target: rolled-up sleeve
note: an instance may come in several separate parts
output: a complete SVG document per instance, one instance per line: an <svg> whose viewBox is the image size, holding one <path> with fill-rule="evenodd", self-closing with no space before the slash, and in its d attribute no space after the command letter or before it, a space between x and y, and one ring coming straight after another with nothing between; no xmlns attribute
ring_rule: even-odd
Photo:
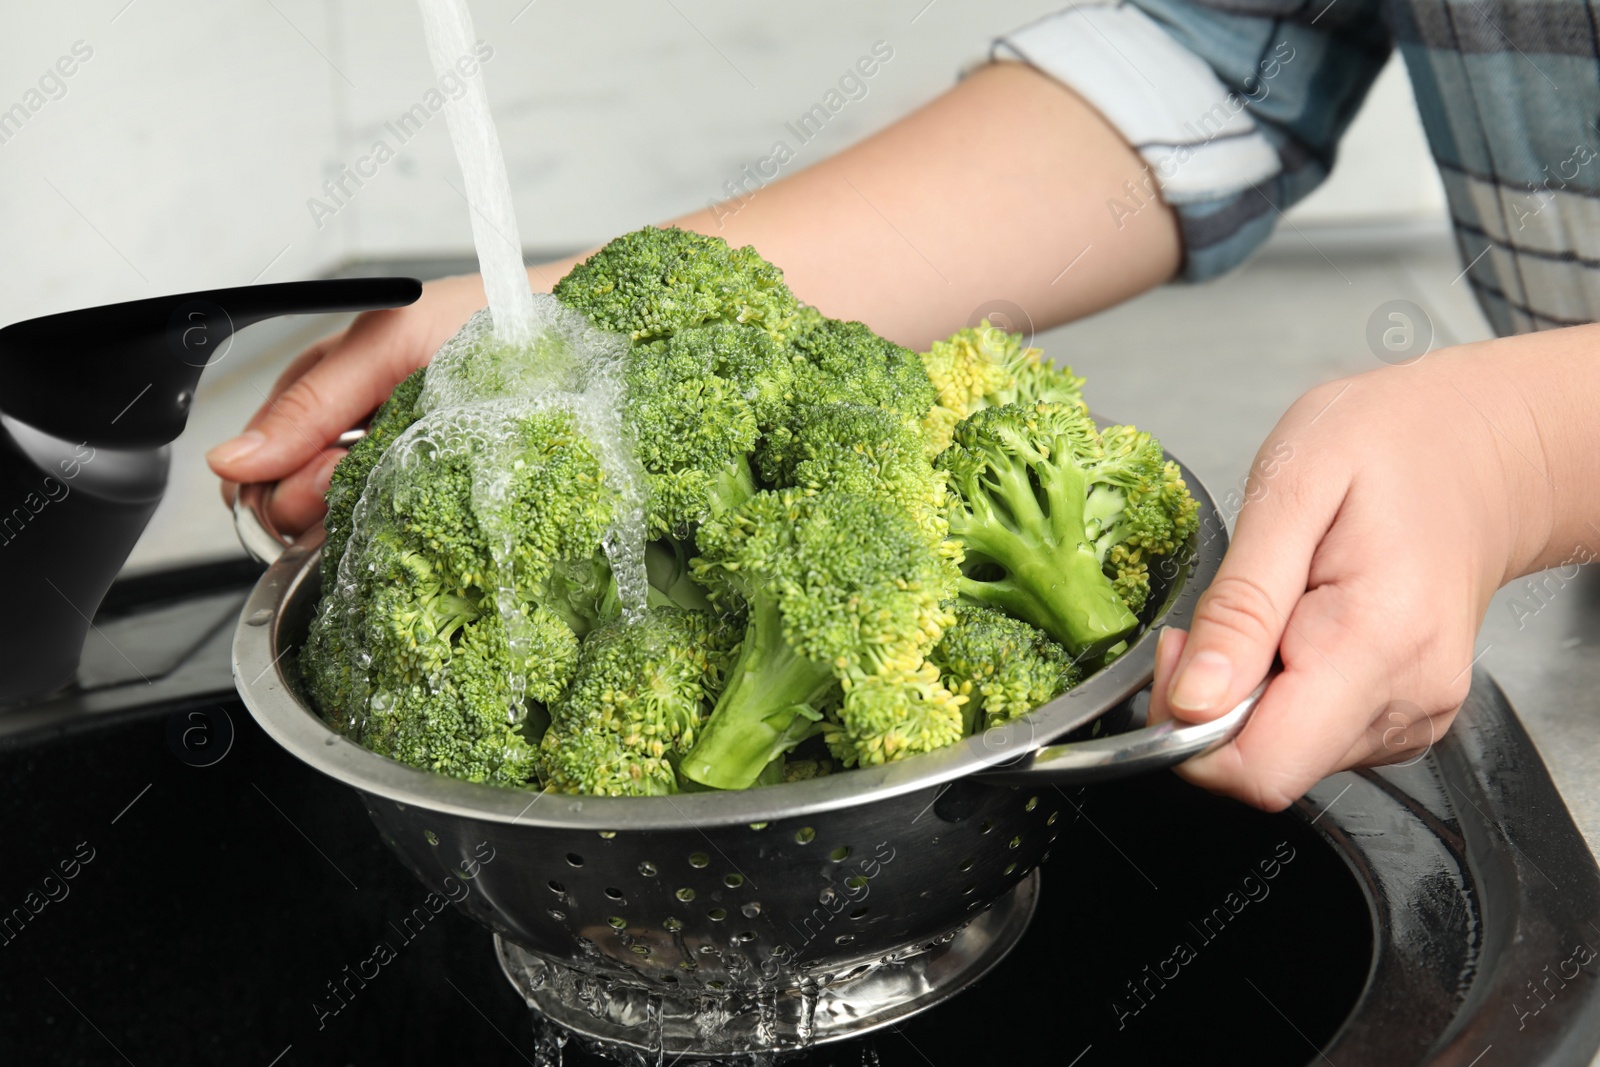
<svg viewBox="0 0 1600 1067"><path fill-rule="evenodd" d="M1391 51L1392 41L1373 0L1123 0L1077 4L997 39L992 56L1024 62L1067 85L1098 110L1145 159L1150 180L1177 213L1185 248L1181 278L1194 282L1221 274L1243 262L1269 235L1282 212L1316 188L1331 171L1337 144ZM1108 201L1106 209L1116 223L1137 211L1151 191L1135 186Z"/></svg>

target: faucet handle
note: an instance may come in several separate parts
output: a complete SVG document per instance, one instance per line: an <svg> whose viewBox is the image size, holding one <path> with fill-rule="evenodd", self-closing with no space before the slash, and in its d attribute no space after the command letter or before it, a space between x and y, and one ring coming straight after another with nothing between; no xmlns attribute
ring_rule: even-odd
<svg viewBox="0 0 1600 1067"><path fill-rule="evenodd" d="M414 302L422 292L417 279L392 277L300 281L178 294L43 316L0 328L0 412L56 437L114 448L154 448L175 439L184 429L196 386L204 369L226 355L234 332L275 316L398 307Z"/></svg>

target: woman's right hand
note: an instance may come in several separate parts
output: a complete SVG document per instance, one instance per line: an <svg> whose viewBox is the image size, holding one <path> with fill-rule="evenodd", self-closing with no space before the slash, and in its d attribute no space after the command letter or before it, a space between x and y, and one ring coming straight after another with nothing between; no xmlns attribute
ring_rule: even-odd
<svg viewBox="0 0 1600 1067"><path fill-rule="evenodd" d="M209 465L223 480L223 497L230 505L238 483L277 482L268 504L269 517L281 532L299 533L319 520L325 510L324 499L333 467L346 451L335 444L342 433L363 423L403 378L427 363L443 342L456 332L474 312L487 304L480 276L464 274L427 283L418 302L402 308L364 312L348 328L312 344L289 365L241 434L214 447L206 454Z"/></svg>

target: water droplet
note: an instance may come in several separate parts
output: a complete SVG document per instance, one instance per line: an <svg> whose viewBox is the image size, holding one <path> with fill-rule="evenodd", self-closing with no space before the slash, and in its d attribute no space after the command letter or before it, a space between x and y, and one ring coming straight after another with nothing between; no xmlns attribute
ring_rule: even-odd
<svg viewBox="0 0 1600 1067"><path fill-rule="evenodd" d="M266 608L262 608L257 610L247 617L246 621L247 625L254 626L260 626L270 622L273 617L273 610Z"/></svg>

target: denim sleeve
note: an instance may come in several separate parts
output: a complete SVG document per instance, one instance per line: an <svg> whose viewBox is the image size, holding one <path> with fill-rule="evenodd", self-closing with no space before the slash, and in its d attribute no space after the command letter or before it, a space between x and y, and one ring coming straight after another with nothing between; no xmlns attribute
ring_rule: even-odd
<svg viewBox="0 0 1600 1067"><path fill-rule="evenodd" d="M1177 212L1184 244L1182 279L1199 282L1240 265L1269 236L1281 212L1316 188L1330 172L1338 142L1389 55L1393 43L1375 0L1116 0L1078 4L997 39L993 56L1023 61L1067 85L1098 110L1145 159L1144 183L1131 183L1105 207L1118 226L1158 193Z"/></svg>

